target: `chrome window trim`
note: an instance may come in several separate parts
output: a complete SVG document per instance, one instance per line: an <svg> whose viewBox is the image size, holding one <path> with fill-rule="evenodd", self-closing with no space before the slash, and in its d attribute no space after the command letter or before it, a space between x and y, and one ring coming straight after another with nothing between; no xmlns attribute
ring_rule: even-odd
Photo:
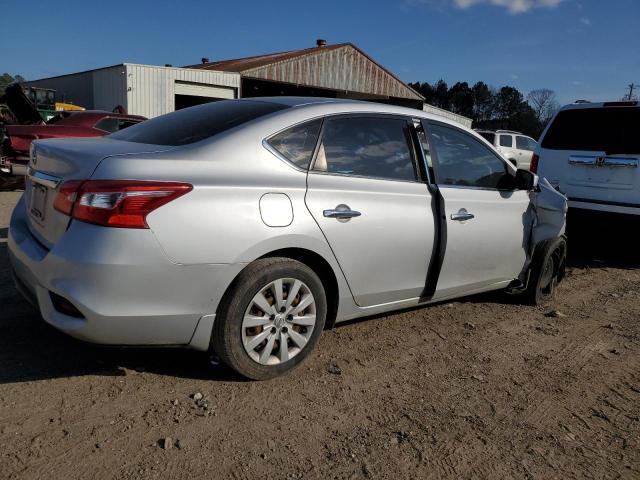
<svg viewBox="0 0 640 480"><path fill-rule="evenodd" d="M639 164L638 158L617 157L592 155L570 155L568 159L568 163L574 165L579 165L593 167L603 167L626 168L638 168Z"/></svg>

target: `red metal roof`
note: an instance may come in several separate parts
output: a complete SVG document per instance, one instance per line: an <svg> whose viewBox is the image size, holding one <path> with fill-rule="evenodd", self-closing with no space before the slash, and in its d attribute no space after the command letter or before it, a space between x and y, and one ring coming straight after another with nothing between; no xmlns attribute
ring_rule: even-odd
<svg viewBox="0 0 640 480"><path fill-rule="evenodd" d="M184 68L201 69L241 73L243 77L248 77L300 85L304 85L343 91L358 92L377 96L407 98L414 100L425 100L422 96L403 82L394 74L378 63L352 43L341 43L329 45L249 57L210 62L202 64L191 65Z"/></svg>
<svg viewBox="0 0 640 480"><path fill-rule="evenodd" d="M183 68L201 69L242 73L244 71L272 64L278 62L292 59L310 54L320 53L323 51L329 51L351 44L345 43L340 44L336 44L297 50L288 51L248 57L210 62L187 66Z"/></svg>

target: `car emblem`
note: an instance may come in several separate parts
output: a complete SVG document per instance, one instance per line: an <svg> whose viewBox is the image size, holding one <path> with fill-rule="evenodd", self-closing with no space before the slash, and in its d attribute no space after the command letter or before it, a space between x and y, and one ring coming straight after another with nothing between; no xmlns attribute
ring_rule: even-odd
<svg viewBox="0 0 640 480"><path fill-rule="evenodd" d="M597 167L601 167L605 165L606 158L604 157L596 157L595 162L595 166Z"/></svg>

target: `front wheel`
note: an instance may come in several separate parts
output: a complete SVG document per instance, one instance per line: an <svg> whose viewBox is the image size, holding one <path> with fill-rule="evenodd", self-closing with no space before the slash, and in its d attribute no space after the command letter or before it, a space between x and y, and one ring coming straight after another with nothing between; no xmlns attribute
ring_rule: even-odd
<svg viewBox="0 0 640 480"><path fill-rule="evenodd" d="M531 266L527 289L523 292L524 302L534 305L541 305L549 302L553 299L558 282L563 278L565 265L567 248L566 241L563 236L543 243L536 248Z"/></svg>
<svg viewBox="0 0 640 480"><path fill-rule="evenodd" d="M300 262L286 258L268 258L255 261L242 271L221 303L214 325L212 336L212 345L221 360L244 376L257 380L269 379L291 370L303 361L317 344L325 323L327 308L326 295L321 281L312 269Z"/></svg>

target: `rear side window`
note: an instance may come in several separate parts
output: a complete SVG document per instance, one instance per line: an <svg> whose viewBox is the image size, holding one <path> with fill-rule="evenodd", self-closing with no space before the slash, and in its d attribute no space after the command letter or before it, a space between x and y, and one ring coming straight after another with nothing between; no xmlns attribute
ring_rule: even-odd
<svg viewBox="0 0 640 480"><path fill-rule="evenodd" d="M142 122L113 134L109 138L139 143L173 146L179 146L193 143L206 139L260 117L289 107L273 103L242 100L223 100L183 109Z"/></svg>
<svg viewBox="0 0 640 480"><path fill-rule="evenodd" d="M531 151L535 150L536 142L531 139L532 138L521 136L516 136L516 148L522 150L526 150Z"/></svg>
<svg viewBox="0 0 640 480"><path fill-rule="evenodd" d="M272 147L288 160L300 168L304 169L308 169L316 145L321 124L321 119L292 127L271 137L267 142Z"/></svg>
<svg viewBox="0 0 640 480"><path fill-rule="evenodd" d="M495 139L495 134L491 132L478 132L481 136L485 138L487 141L493 145L494 145Z"/></svg>
<svg viewBox="0 0 640 480"><path fill-rule="evenodd" d="M396 180L416 181L416 172L409 144L409 134L407 121L395 118L351 117L335 118L325 120L322 138L314 166L315 170L332 173Z"/></svg>
<svg viewBox="0 0 640 480"><path fill-rule="evenodd" d="M429 131L436 157L435 169L436 183L444 185L500 189L507 188L513 184L509 176L505 162L494 154L487 146L468 134L456 129L436 124L429 124Z"/></svg>
<svg viewBox="0 0 640 480"><path fill-rule="evenodd" d="M513 147L513 140L511 135L500 135L499 139L500 141L500 146L505 147L509 147L509 148Z"/></svg>
<svg viewBox="0 0 640 480"><path fill-rule="evenodd" d="M602 151L611 154L640 154L640 107L606 107L601 108L568 109L560 112L550 126L542 141L542 148L554 150Z"/></svg>

